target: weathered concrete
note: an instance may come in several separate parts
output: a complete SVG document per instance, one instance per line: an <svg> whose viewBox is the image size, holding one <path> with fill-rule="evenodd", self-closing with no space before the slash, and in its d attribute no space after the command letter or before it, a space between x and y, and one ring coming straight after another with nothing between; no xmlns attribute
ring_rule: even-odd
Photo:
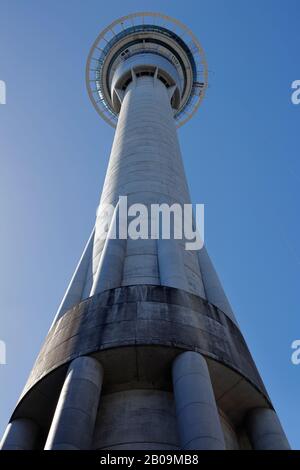
<svg viewBox="0 0 300 470"><path fill-rule="evenodd" d="M254 450L289 450L290 447L277 415L274 410L266 408L257 408L250 411L248 415L246 424L248 432L248 434Z"/></svg>
<svg viewBox="0 0 300 470"><path fill-rule="evenodd" d="M173 395L167 392L159 390L147 390L136 389L113 393L102 397L95 429L93 448L105 450L110 449L114 450L137 449L141 450L154 449L159 450L178 449L179 445L176 424L176 419Z"/></svg>
<svg viewBox="0 0 300 470"><path fill-rule="evenodd" d="M220 409L219 410L219 416L222 429L225 443L225 446L226 450L239 450L240 446L237 434L232 424Z"/></svg>
<svg viewBox="0 0 300 470"><path fill-rule="evenodd" d="M225 442L209 374L206 362L202 355L194 352L184 352L177 357L173 365L173 383L178 429L180 438L181 448L185 450L225 450Z"/></svg>
<svg viewBox="0 0 300 470"><path fill-rule="evenodd" d="M94 426L100 397L103 377L103 370L101 364L95 359L91 357L79 357L70 364L53 419L45 446L45 450L52 450L75 449L79 450L90 449L94 430Z"/></svg>
<svg viewBox="0 0 300 470"><path fill-rule="evenodd" d="M56 367L80 355L86 355L105 349L135 345L158 345L197 351L214 358L240 372L261 391L262 395L268 397L243 337L238 328L223 312L199 297L182 290L163 286L138 285L109 290L95 296L83 302L65 314L49 333L24 391L26 393L38 380Z"/></svg>
<svg viewBox="0 0 300 470"><path fill-rule="evenodd" d="M37 443L39 429L36 423L30 419L23 418L19 418L14 420L8 424L5 432L0 444L0 450L34 450Z"/></svg>

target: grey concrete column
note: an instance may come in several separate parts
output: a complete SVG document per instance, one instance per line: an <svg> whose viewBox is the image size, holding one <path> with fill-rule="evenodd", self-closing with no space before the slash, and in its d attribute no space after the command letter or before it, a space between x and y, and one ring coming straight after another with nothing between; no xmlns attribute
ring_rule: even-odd
<svg viewBox="0 0 300 470"><path fill-rule="evenodd" d="M184 171L174 118L174 113L170 101L169 90L159 79L150 76L138 77L134 75L134 79L127 87L121 99L121 108L98 212L94 242L93 259L94 284L92 294L114 287L138 284L160 284L159 271L164 285L183 288L197 295L204 295L199 289L202 284L196 251L187 255L183 244L178 241L162 240L159 260L157 247L151 244L152 240L135 240L136 243L127 243L123 260L122 240L112 240L108 245L102 241L101 219L100 215L105 209L106 204L112 204L115 208L120 196L128 196L128 208L137 203L143 203L149 210L152 204L182 205L191 202Z"/></svg>
<svg viewBox="0 0 300 470"><path fill-rule="evenodd" d="M159 267L160 281L161 285L173 287L185 290L188 290L188 284L186 276L184 262L182 258L182 250L179 246L178 242L172 239L168 240L162 239L157 239L158 261Z"/></svg>
<svg viewBox="0 0 300 470"><path fill-rule="evenodd" d="M191 351L180 354L175 360L173 366L173 388L175 400L178 429L180 440L181 448L185 450L225 450L225 445L224 438L207 365L205 360L201 354Z"/></svg>
<svg viewBox="0 0 300 470"><path fill-rule="evenodd" d="M20 418L14 420L8 424L5 432L0 444L0 450L33 450L35 447L39 429L36 423L30 419L26 418Z"/></svg>
<svg viewBox="0 0 300 470"><path fill-rule="evenodd" d="M114 211L113 215L99 262L92 287L90 294L92 296L105 290L115 288L120 286L122 282L124 261L126 250L126 239L116 238L116 227L118 219L117 213L118 215L119 202ZM127 224L126 229L127 231Z"/></svg>
<svg viewBox="0 0 300 470"><path fill-rule="evenodd" d="M85 356L77 358L70 364L64 384L62 388L56 409L45 446L45 450L79 450L90 449L94 430L94 426L100 397L103 377L103 369L100 363L94 358Z"/></svg>
<svg viewBox="0 0 300 470"><path fill-rule="evenodd" d="M85 286L87 275L88 267L91 260L93 247L95 227L92 232L86 245L83 252L63 299L59 307L51 327L59 320L67 310L71 308L82 300L82 294Z"/></svg>
<svg viewBox="0 0 300 470"><path fill-rule="evenodd" d="M213 264L208 254L205 246L203 246L201 250L198 251L198 255L199 265L207 300L219 308L236 324L237 324L235 317L229 302L223 288Z"/></svg>
<svg viewBox="0 0 300 470"><path fill-rule="evenodd" d="M249 438L254 450L289 450L290 448L289 444L277 415L274 410L266 408L255 408L249 412L246 422L246 426Z"/></svg>

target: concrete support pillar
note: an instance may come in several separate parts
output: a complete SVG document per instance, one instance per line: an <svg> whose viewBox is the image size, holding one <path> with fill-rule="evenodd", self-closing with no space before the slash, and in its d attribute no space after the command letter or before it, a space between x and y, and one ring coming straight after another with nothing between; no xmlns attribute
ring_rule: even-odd
<svg viewBox="0 0 300 470"><path fill-rule="evenodd" d="M116 229L118 217L119 202L115 209L110 225L96 273L90 295L90 297L106 290L118 287L122 284L124 260L126 252L126 239L116 237ZM125 228L127 229L127 224Z"/></svg>
<svg viewBox="0 0 300 470"><path fill-rule="evenodd" d="M251 410L247 417L246 426L249 438L254 450L289 450L290 448L289 444L277 415L274 410L266 408L256 408Z"/></svg>
<svg viewBox="0 0 300 470"><path fill-rule="evenodd" d="M173 239L157 239L158 261L159 265L160 281L161 285L168 286L184 290L188 290L188 284L186 276L184 263L182 255L182 250L179 245L177 241Z"/></svg>
<svg viewBox="0 0 300 470"><path fill-rule="evenodd" d="M0 450L31 450L35 449L39 429L36 423L30 419L26 418L20 418L14 420L8 424L5 432L0 444Z"/></svg>
<svg viewBox="0 0 300 470"><path fill-rule="evenodd" d="M103 369L100 363L95 359L87 356L74 359L70 365L61 392L45 446L45 450L81 450L90 449L94 430L94 426L100 397L103 377Z"/></svg>
<svg viewBox="0 0 300 470"><path fill-rule="evenodd" d="M62 317L64 313L82 300L82 296L84 289L87 277L88 271L88 267L91 261L94 238L95 229L94 228L87 243L71 280L64 297L59 307L51 327Z"/></svg>
<svg viewBox="0 0 300 470"><path fill-rule="evenodd" d="M201 250L198 251L198 255L199 265L201 273L207 300L222 310L233 322L237 324L235 317L229 302L223 288L213 264L204 245Z"/></svg>
<svg viewBox="0 0 300 470"><path fill-rule="evenodd" d="M205 360L201 354L194 352L184 352L175 359L173 366L173 388L175 400L178 429L180 439L181 449L186 450L225 450L225 445L224 438L207 365Z"/></svg>

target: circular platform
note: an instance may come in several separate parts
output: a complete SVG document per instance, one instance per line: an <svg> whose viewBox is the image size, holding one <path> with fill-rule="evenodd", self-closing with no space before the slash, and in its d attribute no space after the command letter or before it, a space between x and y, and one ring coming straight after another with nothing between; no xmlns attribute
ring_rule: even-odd
<svg viewBox="0 0 300 470"><path fill-rule="evenodd" d="M159 62L166 61L176 70L180 81L180 96L173 113L177 128L189 120L195 113L204 97L208 81L208 74L206 61L203 49L194 35L186 26L179 21L162 14L149 12L129 14L117 20L112 23L98 35L89 53L86 68L86 82L89 95L94 107L103 119L115 128L118 118L118 110L114 105L111 92L111 86L115 72L129 59L146 54L159 56ZM164 74L164 70L157 67L157 78L164 82L168 88L171 84L168 75ZM121 84L124 91L132 79L129 74L127 80ZM151 71L141 69L140 74L151 74Z"/></svg>

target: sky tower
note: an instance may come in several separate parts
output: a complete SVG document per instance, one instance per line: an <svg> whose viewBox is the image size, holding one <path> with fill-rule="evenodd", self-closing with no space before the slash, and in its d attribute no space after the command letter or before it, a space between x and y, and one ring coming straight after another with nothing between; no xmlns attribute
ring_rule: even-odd
<svg viewBox="0 0 300 470"><path fill-rule="evenodd" d="M2 449L44 449L159 450L288 449L289 445L206 250L186 250L184 239L164 239L160 234L155 238L110 237L111 232L120 218L120 196L126 196L128 205L143 204L148 208L153 204L191 204L176 130L193 116L203 99L207 85L207 68L203 50L192 32L178 21L158 13L135 13L116 20L99 35L93 45L87 61L86 78L90 99L100 116L116 129L108 167L94 227L2 440ZM108 205L115 207L106 234L103 238L103 215Z"/></svg>

